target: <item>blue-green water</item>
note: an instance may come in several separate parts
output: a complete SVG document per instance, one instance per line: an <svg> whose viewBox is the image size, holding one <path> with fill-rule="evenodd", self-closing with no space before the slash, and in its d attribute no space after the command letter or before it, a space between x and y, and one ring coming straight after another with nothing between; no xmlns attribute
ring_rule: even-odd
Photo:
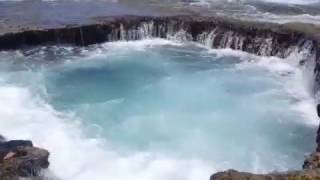
<svg viewBox="0 0 320 180"><path fill-rule="evenodd" d="M315 142L316 118L313 108L314 104L304 80L304 73L294 63L274 58L260 58L229 50L220 50L212 51L193 45L183 45L161 40L147 40L136 42L122 42L105 44L100 47L95 46L87 49L75 48L57 48L51 47L21 52L12 52L2 53L0 91L0 100L1 132L12 138L29 138L51 151L51 171L60 178L78 180L93 179L97 180L104 179L171 180L207 179L214 172L231 168L254 172L265 172L300 168L305 154L313 151Z"/></svg>

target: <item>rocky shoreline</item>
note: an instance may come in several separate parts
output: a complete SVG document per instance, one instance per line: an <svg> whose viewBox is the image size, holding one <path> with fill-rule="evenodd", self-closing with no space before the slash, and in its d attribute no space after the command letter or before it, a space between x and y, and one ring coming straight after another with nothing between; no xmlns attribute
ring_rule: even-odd
<svg viewBox="0 0 320 180"><path fill-rule="evenodd" d="M285 172L277 172L266 174L256 174L244 172L240 172L235 170L228 170L223 172L219 172L214 174L210 177L210 180L319 180L320 178L320 153L316 151L316 153L311 154L305 161L303 165L303 169L299 171L300 170Z"/></svg>
<svg viewBox="0 0 320 180"><path fill-rule="evenodd" d="M320 169L308 169L310 170L297 171L282 173L259 174L255 174L243 172L239 172L234 170L229 170L224 172L220 172L215 174L210 177L210 180L316 180L320 179Z"/></svg>
<svg viewBox="0 0 320 180"><path fill-rule="evenodd" d="M41 180L41 173L43 169L47 169L49 165L49 161L48 160L49 156L49 152L47 150L36 147L34 147L31 141L21 140L15 140L7 141L1 138L0 147L0 180L18 180L22 177L29 178L33 178L37 177L37 179Z"/></svg>

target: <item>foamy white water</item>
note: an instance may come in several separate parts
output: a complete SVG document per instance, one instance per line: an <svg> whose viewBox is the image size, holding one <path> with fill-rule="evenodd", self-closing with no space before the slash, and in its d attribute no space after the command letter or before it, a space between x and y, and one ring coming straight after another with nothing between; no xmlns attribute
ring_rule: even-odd
<svg viewBox="0 0 320 180"><path fill-rule="evenodd" d="M299 68L297 59L260 58L243 53L229 50L210 50L163 40L143 40L145 41L108 43L98 47L92 47L87 50L68 48L53 48L60 61L47 64L50 58L50 49L34 50L28 58L16 52L2 53L0 95L0 132L11 139L32 139L36 145L46 148L51 152L50 161L50 170L56 176L64 180L110 179L117 180L127 179L146 180L204 180L217 171L232 168L254 172L268 172L274 170L283 170L300 167L304 154L312 151L317 120L314 109L314 104L307 81L310 77L303 68Z"/></svg>

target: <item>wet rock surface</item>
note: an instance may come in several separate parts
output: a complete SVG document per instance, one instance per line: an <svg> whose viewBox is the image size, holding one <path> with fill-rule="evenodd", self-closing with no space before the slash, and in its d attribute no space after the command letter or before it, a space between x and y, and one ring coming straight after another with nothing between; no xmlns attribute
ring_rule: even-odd
<svg viewBox="0 0 320 180"><path fill-rule="evenodd" d="M40 148L34 147L31 141L17 140L12 141L4 141L0 142L0 180L17 180L22 177L34 178L41 179L40 175L42 170L48 168L49 164L48 158L49 156L49 152L45 150Z"/></svg>
<svg viewBox="0 0 320 180"><path fill-rule="evenodd" d="M320 170L318 169L309 169L311 170L306 170L300 171L281 173L260 174L254 174L250 173L240 172L233 170L229 170L224 172L220 172L215 174L210 177L210 180L319 180L320 178Z"/></svg>

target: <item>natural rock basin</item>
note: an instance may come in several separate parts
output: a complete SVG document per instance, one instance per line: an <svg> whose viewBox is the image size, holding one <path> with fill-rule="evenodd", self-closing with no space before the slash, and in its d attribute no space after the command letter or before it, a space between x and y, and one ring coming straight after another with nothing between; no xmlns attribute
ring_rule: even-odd
<svg viewBox="0 0 320 180"><path fill-rule="evenodd" d="M0 113L0 117L7 120L0 122L0 132L12 139L30 139L41 147L47 148L52 154L50 171L44 175L53 179L80 180L87 179L188 180L209 179L211 174L231 168L254 173L264 173L300 169L305 155L313 152L319 139L315 140L318 121L315 112L319 91L320 73L320 32L317 1L307 3L299 1L290 5L265 1L213 1L172 1L164 6L161 1L138 4L143 0L133 1L120 0L121 3L100 2L71 2L67 1L49 2L30 1L14 2L0 2L0 51ZM318 177L318 169L287 173L271 173L264 176L229 171L213 175L210 179L305 179ZM319 158L317 152L305 162L304 166L317 167Z"/></svg>
<svg viewBox="0 0 320 180"><path fill-rule="evenodd" d="M227 50L209 50L194 44L155 39L141 41L109 43L82 48L68 47L40 47L27 50L1 52L1 72L0 101L2 105L0 115L12 121L1 121L0 130L10 138L25 138L30 139L51 152L50 169L58 178L79 180L93 178L97 180L108 178L117 179L156 179L192 180L207 179L215 172L231 168L244 171L257 172L270 172L275 170L300 169L305 155L314 151L317 122L311 87L313 62L300 63L299 53L286 59L258 57L237 51ZM72 161L72 166L64 166Z"/></svg>

